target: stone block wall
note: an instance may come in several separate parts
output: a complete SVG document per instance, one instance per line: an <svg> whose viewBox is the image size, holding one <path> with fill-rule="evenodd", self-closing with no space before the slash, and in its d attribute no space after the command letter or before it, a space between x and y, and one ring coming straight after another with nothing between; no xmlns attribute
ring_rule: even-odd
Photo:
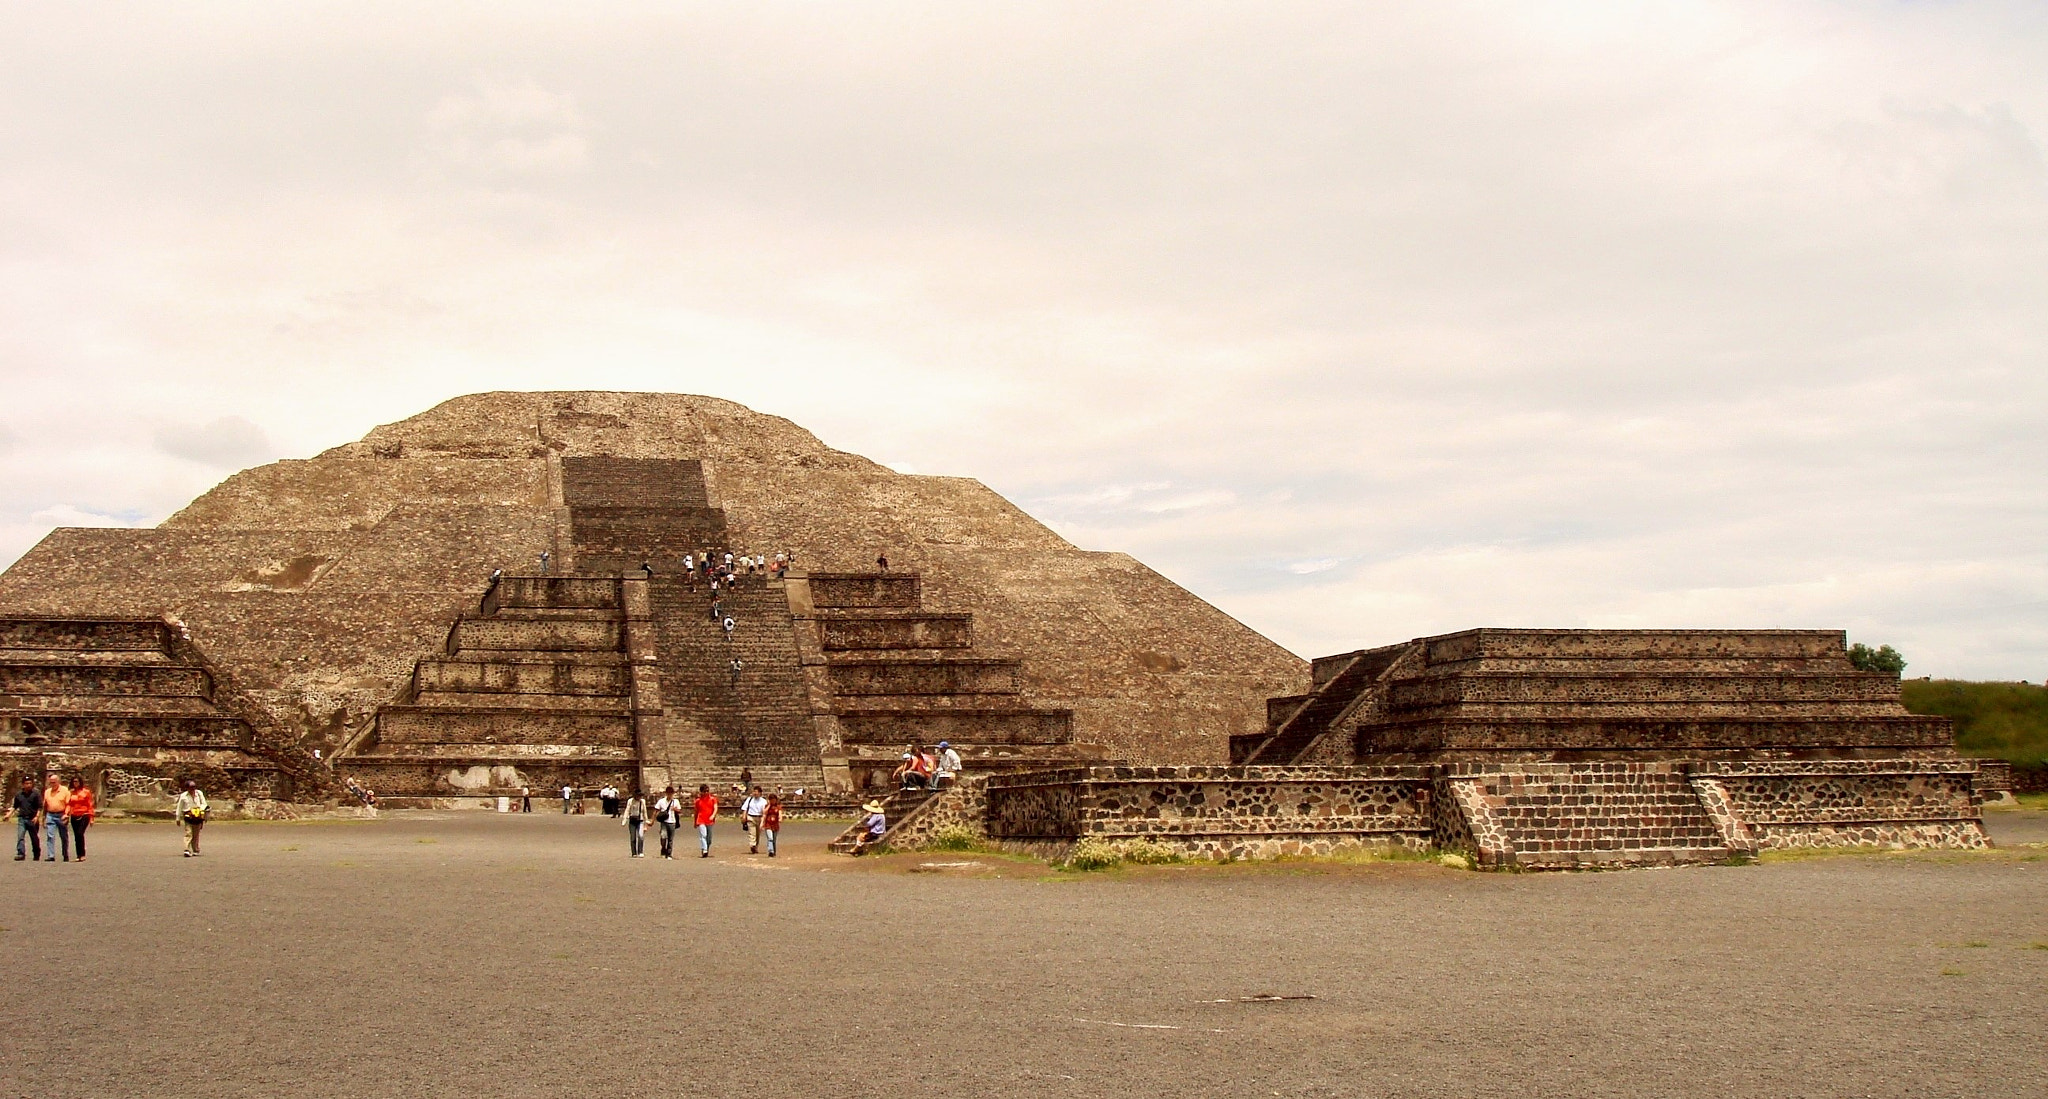
<svg viewBox="0 0 2048 1099"><path fill-rule="evenodd" d="M1696 780L1722 790L1731 810L1758 847L1769 849L1871 845L1885 846L1981 848L1990 844L1981 824L1982 797L1975 787L1975 760L1825 760L1821 761L1733 761L1700 763L1689 768Z"/></svg>
<svg viewBox="0 0 2048 1099"><path fill-rule="evenodd" d="M1291 855L1324 855L1346 850L1428 847L1433 842L1432 776L1428 768L1288 768L1216 767L1100 767L988 777L988 833L994 839L1036 846L1094 836L1108 841L1147 840L1202 858L1258 858Z"/></svg>

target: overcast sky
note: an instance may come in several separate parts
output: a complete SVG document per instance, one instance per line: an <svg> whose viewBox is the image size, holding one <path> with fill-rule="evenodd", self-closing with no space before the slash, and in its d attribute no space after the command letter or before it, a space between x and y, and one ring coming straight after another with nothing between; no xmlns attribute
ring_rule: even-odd
<svg viewBox="0 0 2048 1099"><path fill-rule="evenodd" d="M151 525L239 467L318 451L467 391L572 388L705 392L796 420L830 443L908 471L979 477L1084 547L1128 551L1301 654L1316 655L1474 626L1830 627L1905 651L1912 674L2042 680L2048 650L2048 4L2005 4L922 4L520 5L6 4L0 26L0 564L60 525Z"/></svg>

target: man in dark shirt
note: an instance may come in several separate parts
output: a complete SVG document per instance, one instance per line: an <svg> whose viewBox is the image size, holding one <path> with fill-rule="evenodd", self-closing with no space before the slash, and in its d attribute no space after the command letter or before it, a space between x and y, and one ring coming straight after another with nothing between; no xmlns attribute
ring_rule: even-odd
<svg viewBox="0 0 2048 1099"><path fill-rule="evenodd" d="M41 861L41 846L38 825L43 803L32 776L23 776L20 789L14 796L10 811L14 814L17 824L16 861L23 861L29 857L24 851L32 850L35 861ZM23 841L24 835L27 840L26 848Z"/></svg>

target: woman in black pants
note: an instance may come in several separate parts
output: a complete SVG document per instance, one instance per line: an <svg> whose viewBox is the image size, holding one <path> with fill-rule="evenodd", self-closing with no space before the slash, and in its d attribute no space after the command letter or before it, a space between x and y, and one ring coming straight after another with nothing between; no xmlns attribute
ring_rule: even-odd
<svg viewBox="0 0 2048 1099"><path fill-rule="evenodd" d="M629 845L631 857L636 858L644 857L644 833L647 808L645 799L636 791L626 803L622 812L629 837Z"/></svg>

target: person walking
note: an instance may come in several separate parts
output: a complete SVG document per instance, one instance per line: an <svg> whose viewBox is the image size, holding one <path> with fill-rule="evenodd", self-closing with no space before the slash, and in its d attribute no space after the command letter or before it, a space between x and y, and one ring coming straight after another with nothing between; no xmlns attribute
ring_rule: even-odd
<svg viewBox="0 0 2048 1099"><path fill-rule="evenodd" d="M23 861L32 854L34 861L41 861L40 819L43 805L42 797L32 776L23 775L20 789L14 796L10 808L17 824L16 861Z"/></svg>
<svg viewBox="0 0 2048 1099"><path fill-rule="evenodd" d="M889 570L889 562L886 553L880 553L876 559L877 570L882 573L887 573Z"/></svg>
<svg viewBox="0 0 2048 1099"><path fill-rule="evenodd" d="M758 854L764 817L768 804L760 786L756 785L751 788L751 794L742 801L741 812L743 819L743 830L750 838L749 854Z"/></svg>
<svg viewBox="0 0 2048 1099"><path fill-rule="evenodd" d="M187 777L183 783L183 791L178 795L173 811L181 825L184 839L183 857L198 857L200 853L200 839L208 808L207 799L194 780Z"/></svg>
<svg viewBox="0 0 2048 1099"><path fill-rule="evenodd" d="M662 859L673 859L675 835L679 827L682 802L672 785L665 788L663 796L656 801L654 807L657 822L660 828L660 851Z"/></svg>
<svg viewBox="0 0 2048 1099"><path fill-rule="evenodd" d="M67 814L73 838L73 851L77 861L85 861L86 855L85 837L87 828L95 818L95 803L92 789L81 774L78 783L72 787L68 805Z"/></svg>
<svg viewBox="0 0 2048 1099"><path fill-rule="evenodd" d="M60 849L65 862L70 861L70 840L67 826L70 791L58 773L48 774L42 805L44 861L57 861Z"/></svg>
<svg viewBox="0 0 2048 1099"><path fill-rule="evenodd" d="M520 793L522 813L529 813L533 812L531 791L529 787L522 786Z"/></svg>
<svg viewBox="0 0 2048 1099"><path fill-rule="evenodd" d="M644 836L647 807L644 797L635 790L626 802L622 812L629 838L630 858L644 858Z"/></svg>
<svg viewBox="0 0 2048 1099"><path fill-rule="evenodd" d="M561 791L562 807L563 814L567 815L571 813L575 790L572 785L565 784Z"/></svg>
<svg viewBox="0 0 2048 1099"><path fill-rule="evenodd" d="M780 792L778 791L767 798L759 825L760 835L765 836L768 857L775 858L777 853L777 841L781 823L782 807Z"/></svg>
<svg viewBox="0 0 2048 1099"><path fill-rule="evenodd" d="M712 793L708 784L700 784L700 788L694 804L694 818L700 844L700 858L708 858L710 854L713 827L719 810L718 797Z"/></svg>

